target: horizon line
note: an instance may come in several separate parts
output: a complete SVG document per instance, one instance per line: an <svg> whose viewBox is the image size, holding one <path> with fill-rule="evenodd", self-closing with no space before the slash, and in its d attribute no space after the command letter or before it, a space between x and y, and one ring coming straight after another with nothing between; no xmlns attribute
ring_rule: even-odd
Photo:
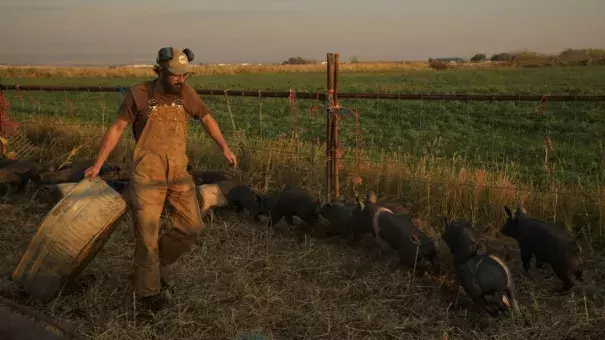
<svg viewBox="0 0 605 340"><path fill-rule="evenodd" d="M488 60L492 57L499 54L507 54L511 55L528 53L543 57L552 57L561 55L564 51L601 51L605 54L605 49L594 47L575 48L569 47L556 52L543 52L533 51L527 48L505 52L496 52L492 53L478 52L463 56L461 55L457 56L453 55L448 56L444 55L435 57L429 57L423 60L419 59L378 59L358 60L354 63L425 63L432 59L461 59L469 62L473 56L480 54L484 54ZM83 60L69 60L42 62L28 62L24 63L14 62L0 62L0 67L9 67L13 66L18 67L126 67L130 66L151 67L156 63L149 63L151 58L133 58L127 62L117 62L94 60L87 61ZM307 64L322 64L327 60L321 59L297 56L291 56L280 61L246 61L242 60L238 61L192 62L192 66L240 65L261 66L270 66L281 65L290 58L301 58L310 62ZM341 58L341 63L352 63L351 59L358 58L357 55L351 55L347 58ZM0 57L12 56L6 53L0 53ZM340 54L339 52L326 52L326 54L331 53ZM13 55L12 54L13 59L21 59ZM53 59L52 56L48 59Z"/></svg>

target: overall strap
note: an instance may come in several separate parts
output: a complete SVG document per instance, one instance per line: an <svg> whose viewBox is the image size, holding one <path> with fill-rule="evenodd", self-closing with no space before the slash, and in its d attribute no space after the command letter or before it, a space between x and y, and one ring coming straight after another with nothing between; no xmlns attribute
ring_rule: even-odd
<svg viewBox="0 0 605 340"><path fill-rule="evenodd" d="M176 106L177 105L181 105L181 106L183 105L183 101L180 93L179 93L176 98L174 102Z"/></svg>
<svg viewBox="0 0 605 340"><path fill-rule="evenodd" d="M154 91L156 79L148 83L147 87L148 99L148 103L149 111L153 110L157 105L158 104L156 98L155 100Z"/></svg>
<svg viewBox="0 0 605 340"><path fill-rule="evenodd" d="M148 106L144 113L137 116L133 123L133 135L136 143L140 137L148 121L148 117L151 112L157 105L157 101L154 95L154 90L155 80L151 81L147 84L148 102Z"/></svg>

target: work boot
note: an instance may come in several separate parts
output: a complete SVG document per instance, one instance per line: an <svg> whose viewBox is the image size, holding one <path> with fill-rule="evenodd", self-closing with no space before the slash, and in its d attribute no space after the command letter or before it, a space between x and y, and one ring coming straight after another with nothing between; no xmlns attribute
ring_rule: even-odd
<svg viewBox="0 0 605 340"><path fill-rule="evenodd" d="M158 294L141 298L139 298L139 300L145 307L157 312L158 311L164 308L168 303L168 299L164 293L158 293Z"/></svg>
<svg viewBox="0 0 605 340"><path fill-rule="evenodd" d="M163 288L167 288L170 287L169 278L170 278L170 274L169 270L168 265L161 265L160 270L160 274L161 284Z"/></svg>

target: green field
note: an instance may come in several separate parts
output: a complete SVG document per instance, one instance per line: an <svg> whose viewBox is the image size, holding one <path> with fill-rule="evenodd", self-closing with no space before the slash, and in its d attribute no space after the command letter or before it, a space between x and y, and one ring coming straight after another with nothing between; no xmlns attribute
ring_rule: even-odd
<svg viewBox="0 0 605 340"><path fill-rule="evenodd" d="M579 185L593 189L602 184L602 134L604 130L603 103L562 103L550 102L540 115L536 114L537 102L486 102L375 100L342 100L341 105L350 108L358 107L365 150L386 150L417 157L429 155L445 159L456 159L457 164L497 171L514 165L521 181L535 181L543 185L543 172L545 139L550 138L554 149L549 152L548 162L557 179L566 185ZM414 71L403 73L343 73L339 84L341 92L374 92L397 93L601 95L605 93L605 67L561 67L534 69L499 69L430 71ZM203 96L225 132L243 128L248 137L271 139L290 133L295 126L302 140L325 139L325 102L301 99L296 102L296 124L287 99L213 96ZM17 121L32 120L41 115L69 117L70 109L67 98L76 106L70 113L82 122L107 123L112 119L123 95L119 93L51 93L35 92L25 93L21 102L13 90L6 93L12 106L12 115ZM264 91L293 89L297 92L325 93L325 73L317 73L291 73L194 77L189 81L192 86L205 89L254 90ZM131 86L146 79L98 78L24 79L2 78L4 84L31 84ZM340 127L340 140L344 148L355 144L354 118L346 115ZM312 108L317 105L318 111L313 115Z"/></svg>
<svg viewBox="0 0 605 340"><path fill-rule="evenodd" d="M392 265L395 259L380 252L369 235L358 247L348 247L344 240L313 237L296 239L284 228L258 225L245 218L217 216L200 237L200 242L174 266L175 283L170 292L174 304L150 322L135 317L129 276L134 246L129 216L118 224L117 230L85 272L97 278L83 293L66 292L49 303L21 297L10 280L0 280L0 292L35 307L56 318L68 321L91 339L233 339L243 334L261 334L265 339L603 339L603 264L605 209L604 157L605 103L550 103L537 115L538 102L471 102L371 100L342 100L342 106L359 109L362 142L360 164L354 164L355 128L353 116L342 119L339 134L344 151L340 182L342 196L352 199L351 177L361 176L363 183L358 190L375 190L380 197L410 202L422 228L437 242L446 273L438 277L414 278L407 269ZM276 190L286 183L304 186L321 195L324 159L321 141L325 139L325 102L297 99L295 122L287 99L203 96L239 159L242 178L260 192ZM342 73L339 85L342 92L577 95L605 95L605 67L576 67L425 71L390 73ZM63 162L74 148L78 148L76 158L95 157L105 128L113 119L123 93L22 92L5 91L11 105L11 118L22 123L27 141L43 161ZM490 319L473 312L462 293L458 305L452 304L452 293L455 289L450 252L439 239L444 217L471 219L484 234L490 251L502 257L513 272L523 317ZM554 297L551 290L560 284L550 269L538 272L534 281L524 278L516 243L497 233L504 220L503 206L522 203L530 215L558 222L571 229L585 250L587 260L586 279L565 296ZM7 274L14 269L51 204L26 196L11 204L0 205L2 271ZM194 77L189 84L197 88L288 91L320 93L325 91L325 73L289 73ZM226 168L224 160L197 123L191 126L190 159L197 169ZM147 79L123 78L7 78L0 75L3 84L97 85L130 86ZM111 154L110 161L128 168L131 143L130 133ZM22 153L23 140L13 138L8 148ZM545 169L545 140L548 136L552 143ZM294 127L300 138L291 138Z"/></svg>

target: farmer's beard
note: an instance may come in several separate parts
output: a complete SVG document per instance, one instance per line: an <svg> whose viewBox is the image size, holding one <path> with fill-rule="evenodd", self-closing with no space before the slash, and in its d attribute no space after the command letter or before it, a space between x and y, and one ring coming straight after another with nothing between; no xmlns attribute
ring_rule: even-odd
<svg viewBox="0 0 605 340"><path fill-rule="evenodd" d="M168 79L169 78L162 78L161 81L160 81L166 93L176 95L181 93L184 83L179 82L175 83L170 83Z"/></svg>

